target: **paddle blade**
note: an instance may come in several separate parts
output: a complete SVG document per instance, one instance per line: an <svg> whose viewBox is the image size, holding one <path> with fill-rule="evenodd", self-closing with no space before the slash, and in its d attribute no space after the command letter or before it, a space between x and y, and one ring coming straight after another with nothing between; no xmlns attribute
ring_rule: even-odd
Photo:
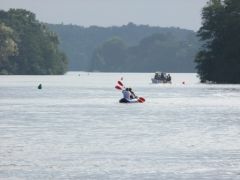
<svg viewBox="0 0 240 180"><path fill-rule="evenodd" d="M123 90L122 87L121 88L118 84L117 86L116 84L115 89L122 90Z"/></svg>
<svg viewBox="0 0 240 180"><path fill-rule="evenodd" d="M123 86L123 83L120 81L118 81L118 84L122 86Z"/></svg>
<svg viewBox="0 0 240 180"><path fill-rule="evenodd" d="M136 100L140 103L144 103L145 102L141 100L143 99L140 99Z"/></svg>
<svg viewBox="0 0 240 180"><path fill-rule="evenodd" d="M140 97L137 99L143 102L145 102L145 99L142 97Z"/></svg>

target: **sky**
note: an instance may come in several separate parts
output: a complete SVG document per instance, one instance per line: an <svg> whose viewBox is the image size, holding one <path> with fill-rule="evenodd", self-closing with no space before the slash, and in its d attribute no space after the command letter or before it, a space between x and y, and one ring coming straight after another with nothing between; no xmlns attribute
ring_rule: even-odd
<svg viewBox="0 0 240 180"><path fill-rule="evenodd" d="M201 25L201 10L206 4L207 0L0 0L0 9L7 10L10 8L21 8L29 10L36 14L38 20L44 22L57 24L61 23L79 25L87 27L93 25L108 27L109 26L119 26L128 24L130 22L137 24L165 27L178 27L197 31Z"/></svg>

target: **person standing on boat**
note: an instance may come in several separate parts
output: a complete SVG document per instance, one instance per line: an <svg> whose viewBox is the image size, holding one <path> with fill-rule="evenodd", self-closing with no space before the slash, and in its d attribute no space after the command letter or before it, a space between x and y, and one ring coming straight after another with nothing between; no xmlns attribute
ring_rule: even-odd
<svg viewBox="0 0 240 180"><path fill-rule="evenodd" d="M164 81L165 79L164 73L161 73L160 78L160 80Z"/></svg>
<svg viewBox="0 0 240 180"><path fill-rule="evenodd" d="M171 82L171 75L169 73L167 76L167 81L170 82Z"/></svg>

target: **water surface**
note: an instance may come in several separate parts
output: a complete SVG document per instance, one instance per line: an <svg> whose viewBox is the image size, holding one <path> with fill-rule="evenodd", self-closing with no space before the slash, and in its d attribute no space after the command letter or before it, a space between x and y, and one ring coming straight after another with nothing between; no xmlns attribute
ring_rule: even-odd
<svg viewBox="0 0 240 180"><path fill-rule="evenodd" d="M153 74L143 73L97 73L71 72L63 76L0 76L0 179L105 179L194 179L219 179L240 179L240 85L208 85L200 84L195 74L172 74L173 84L150 84ZM145 98L147 103L141 104L119 104L118 101L122 96L120 91L114 89L115 84L122 76L125 85L132 87L136 94ZM41 82L43 89L38 91L37 87Z"/></svg>

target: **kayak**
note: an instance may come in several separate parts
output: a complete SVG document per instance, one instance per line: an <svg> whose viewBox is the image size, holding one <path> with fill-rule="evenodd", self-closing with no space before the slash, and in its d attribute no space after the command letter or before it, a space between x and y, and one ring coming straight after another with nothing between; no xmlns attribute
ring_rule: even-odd
<svg viewBox="0 0 240 180"><path fill-rule="evenodd" d="M141 98L128 100L124 98L123 98L119 100L119 103L142 103L145 101L142 99Z"/></svg>

